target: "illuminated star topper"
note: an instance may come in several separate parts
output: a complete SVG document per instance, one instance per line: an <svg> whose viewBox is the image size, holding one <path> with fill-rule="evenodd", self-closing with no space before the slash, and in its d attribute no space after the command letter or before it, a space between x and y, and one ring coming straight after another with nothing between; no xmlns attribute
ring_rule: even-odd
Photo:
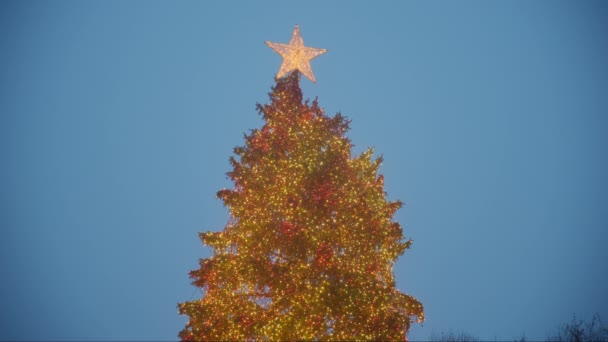
<svg viewBox="0 0 608 342"><path fill-rule="evenodd" d="M293 70L297 70L313 82L316 82L310 64L310 60L328 51L327 50L308 47L304 46L302 37L301 37L298 24L296 25L291 39L289 44L285 44L270 42L264 42L276 52L283 57L283 62L277 74L277 79L283 76L287 73Z"/></svg>

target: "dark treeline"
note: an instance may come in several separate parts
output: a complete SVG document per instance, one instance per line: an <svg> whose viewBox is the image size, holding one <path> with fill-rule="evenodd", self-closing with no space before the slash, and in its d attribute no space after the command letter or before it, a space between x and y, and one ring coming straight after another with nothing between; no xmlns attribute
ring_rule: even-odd
<svg viewBox="0 0 608 342"><path fill-rule="evenodd" d="M574 315L570 322L559 325L554 332L548 335L545 339L546 342L600 342L604 341L608 342L608 328L605 327L598 313L596 313L590 321L586 322L582 320L578 319ZM466 332L460 331L458 332L452 331L437 333L433 332L429 337L429 341L446 342L478 342L482 341L477 337ZM525 335L513 340L517 342L527 342Z"/></svg>

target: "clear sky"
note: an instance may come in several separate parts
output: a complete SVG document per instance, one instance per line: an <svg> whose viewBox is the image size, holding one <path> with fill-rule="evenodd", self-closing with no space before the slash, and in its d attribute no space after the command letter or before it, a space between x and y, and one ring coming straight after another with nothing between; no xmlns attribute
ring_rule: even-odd
<svg viewBox="0 0 608 342"><path fill-rule="evenodd" d="M330 50L311 62L318 82L301 81L305 97L318 99L329 115L340 111L352 120L350 136L358 153L373 145L384 158L382 169L389 198L407 203L395 216L415 243L395 266L398 288L418 298L425 306L427 322L412 327L411 339L427 339L432 332L463 330L482 339L542 339L574 314L586 320L597 311L608 323L608 152L608 3L591 1L515 1L357 1L254 2L250 1L0 1L0 229L0 339L158 339L173 340L187 319L177 315L176 304L199 296L187 275L210 251L199 242L196 232L223 229L229 215L214 193L230 184L225 175L232 148L243 143L242 134L262 125L254 104L265 103L281 60L263 41L288 42L295 24L299 24L305 45Z"/></svg>

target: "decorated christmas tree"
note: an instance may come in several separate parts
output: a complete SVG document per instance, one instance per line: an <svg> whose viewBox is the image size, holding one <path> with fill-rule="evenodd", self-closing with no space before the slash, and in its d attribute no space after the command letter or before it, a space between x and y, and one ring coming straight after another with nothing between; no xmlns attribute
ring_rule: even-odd
<svg viewBox="0 0 608 342"><path fill-rule="evenodd" d="M266 43L283 57L283 62L270 96L271 103L257 107L265 122L262 128L253 130L245 138L244 146L236 147L230 161L234 169L227 174L235 185L232 189L223 189L216 194L230 210L230 219L223 231L200 233L201 242L213 249L212 257L200 260L200 268L190 273L194 285L202 289L203 298L179 304L179 313L189 316L189 321L179 335L182 340L232 340L265 339L275 340L330 339L342 340L363 339L369 340L406 339L411 321L423 321L423 307L416 299L397 290L392 268L396 260L411 244L411 240L404 240L401 225L391 219L402 202L387 200L383 185L383 176L378 174L381 158L373 159L371 148L358 156L351 155L352 144L345 134L349 128L349 121L339 114L332 117L326 115L316 102L304 101L299 84L300 72L314 82L314 78L309 61L327 50L304 47L297 25L289 44Z"/></svg>

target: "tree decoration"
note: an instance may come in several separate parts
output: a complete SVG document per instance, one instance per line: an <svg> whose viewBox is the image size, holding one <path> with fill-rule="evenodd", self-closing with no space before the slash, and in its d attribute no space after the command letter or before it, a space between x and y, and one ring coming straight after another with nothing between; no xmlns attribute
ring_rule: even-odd
<svg viewBox="0 0 608 342"><path fill-rule="evenodd" d="M277 75L277 78L280 78L289 72L294 70L298 70L315 84L316 81L312 69L310 66L310 60L322 54L327 52L327 50L308 47L304 46L302 37L301 37L298 24L296 25L289 44L285 44L270 42L264 42L276 52L283 57L283 62Z"/></svg>
<svg viewBox="0 0 608 342"><path fill-rule="evenodd" d="M377 173L382 158L372 160L373 150L369 149L357 157L351 155L352 143L345 135L349 128L349 121L339 113L332 117L326 116L316 100L303 102L299 83L300 59L283 65L287 69L296 64L294 71L277 80L270 94L271 103L257 106L265 122L261 129L255 129L245 136L245 144L234 149L234 156L229 159L233 169L227 174L234 184L234 188L220 190L217 195L229 209L231 218L223 231L200 233L201 242L214 250L211 257L200 260L200 267L190 273L194 285L202 289L202 298L179 304L179 313L189 317L189 321L179 335L182 340L317 340L322 339L345 340L361 339L370 340L406 339L411 322L424 320L423 307L417 299L396 290L393 272L394 261L411 245L411 240L403 240L402 227L391 219L402 202L387 200L383 187L383 177ZM301 46L298 27L290 45Z"/></svg>

